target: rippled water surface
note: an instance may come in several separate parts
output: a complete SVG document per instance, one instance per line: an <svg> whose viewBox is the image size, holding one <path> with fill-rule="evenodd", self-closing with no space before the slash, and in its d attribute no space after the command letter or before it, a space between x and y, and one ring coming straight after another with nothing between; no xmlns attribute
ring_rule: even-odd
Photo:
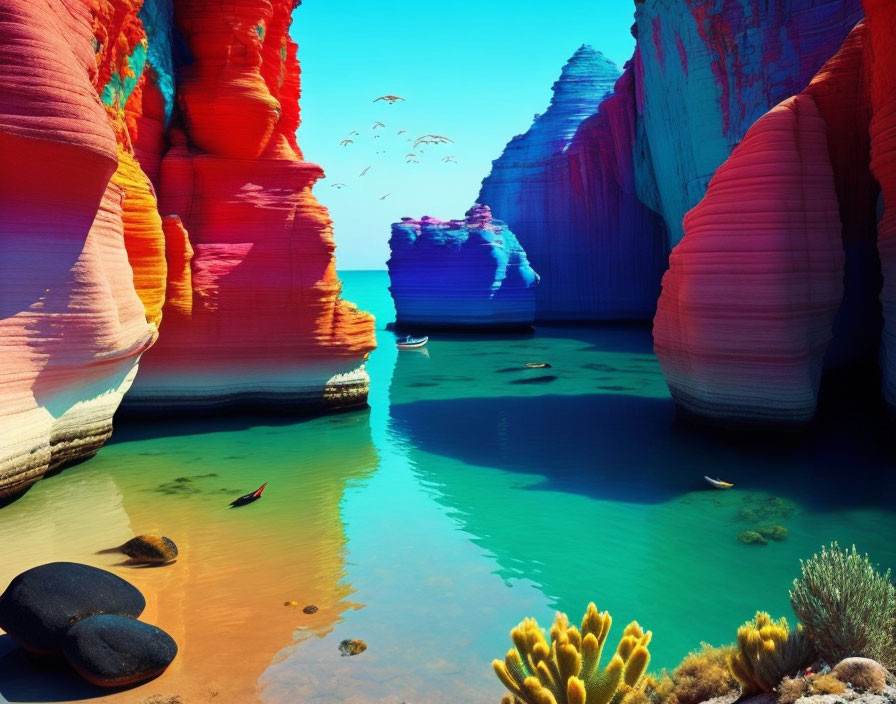
<svg viewBox="0 0 896 704"><path fill-rule="evenodd" d="M176 637L181 651L170 671L149 685L101 699L141 702L152 694L181 694L187 701L343 702L495 704L502 693L488 663L509 648L508 630L527 614L547 624L557 608L578 619L590 599L613 614L617 636L632 618L654 631L653 668L671 667L702 641L725 643L758 607L789 616L788 588L803 558L831 539L855 544L883 565L896 567L893 458L881 445L885 430L854 407L834 407L808 435L791 438L727 438L700 434L678 424L645 328L545 328L533 336L434 335L424 351L398 352L385 325L393 316L385 272L346 272L345 296L377 315L380 347L370 356L371 409L295 422L275 416L118 423L115 438L96 458L39 483L21 500L0 511L0 585L27 567L53 559L80 560L112 569L138 584L148 597L146 617ZM50 670L35 674L5 636L0 639L0 694L12 701L62 701L97 698L97 692ZM98 550L122 543L136 532L164 533L178 542L182 558L169 567L137 570ZM788 539L754 547L737 542L739 532L765 524L784 525ZM228 510L229 500L269 481L263 500L244 509ZM357 657L340 658L337 644L345 638L364 638L369 649ZM710 490L702 475L719 474L737 485L731 492ZM545 361L550 369L527 369L524 363ZM312 616L301 612L306 603L320 607Z"/></svg>

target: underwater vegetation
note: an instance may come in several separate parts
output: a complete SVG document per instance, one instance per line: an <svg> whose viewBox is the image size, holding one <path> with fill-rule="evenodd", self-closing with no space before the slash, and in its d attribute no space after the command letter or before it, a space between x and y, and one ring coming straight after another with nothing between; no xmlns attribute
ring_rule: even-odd
<svg viewBox="0 0 896 704"><path fill-rule="evenodd" d="M217 488L210 488L206 486L197 486L197 480L216 478L220 475L216 473L206 473L208 474L181 476L160 484L151 490L155 492L171 496L177 496L186 497L202 493L232 493L238 490L223 487Z"/></svg>
<svg viewBox="0 0 896 704"><path fill-rule="evenodd" d="M625 629L615 653L605 668L600 668L602 652L613 621L607 612L599 612L593 602L588 605L580 629L570 625L567 615L558 613L550 632L550 645L535 619L527 618L510 632L515 647L509 650L504 661L494 660L493 667L499 679L512 694L501 699L503 704L604 704L621 699L626 692L636 689L642 683L650 658L648 648L652 635L651 631L644 632L637 622L630 623Z"/></svg>
<svg viewBox="0 0 896 704"><path fill-rule="evenodd" d="M792 517L796 510L794 503L784 498L774 496L766 498L751 497L745 500L743 505L738 512L738 518L751 523L751 527L740 532L737 537L739 542L749 545L767 545L769 540L778 541L786 540L789 534L789 529L777 522Z"/></svg>

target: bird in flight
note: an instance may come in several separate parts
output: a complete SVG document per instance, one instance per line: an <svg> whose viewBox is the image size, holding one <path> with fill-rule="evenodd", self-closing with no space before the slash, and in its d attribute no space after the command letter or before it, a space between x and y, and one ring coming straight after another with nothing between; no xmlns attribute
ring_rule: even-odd
<svg viewBox="0 0 896 704"><path fill-rule="evenodd" d="M346 185L343 183L335 183L330 185L332 186L330 187L335 187L340 189L344 187Z"/></svg>
<svg viewBox="0 0 896 704"><path fill-rule="evenodd" d="M354 130L349 133L349 136L358 136L361 134L357 131Z"/></svg>
<svg viewBox="0 0 896 704"><path fill-rule="evenodd" d="M386 194L380 198L380 200L384 200L391 194L389 193Z"/></svg>
<svg viewBox="0 0 896 704"><path fill-rule="evenodd" d="M447 156L442 159L443 162L447 163L451 162L453 163L457 163L455 156Z"/></svg>
<svg viewBox="0 0 896 704"><path fill-rule="evenodd" d="M367 166L369 167L364 168L360 174L360 176L364 176L369 170L371 167L372 166Z"/></svg>
<svg viewBox="0 0 896 704"><path fill-rule="evenodd" d="M342 146L346 146L353 143L353 140L349 139L345 139L339 144Z"/></svg>
<svg viewBox="0 0 896 704"><path fill-rule="evenodd" d="M383 95L374 100L373 102L384 101L388 102L391 105L398 101L406 101L405 99L399 96L393 95Z"/></svg>
<svg viewBox="0 0 896 704"><path fill-rule="evenodd" d="M397 132L397 135L400 135L406 132L406 130L402 129Z"/></svg>
<svg viewBox="0 0 896 704"><path fill-rule="evenodd" d="M414 149L421 144L432 144L453 143L453 140L443 136L430 134L419 137L414 144Z"/></svg>
<svg viewBox="0 0 896 704"><path fill-rule="evenodd" d="M376 128L381 127L385 128L385 124L379 121L376 121L372 127L373 130L378 129Z"/></svg>

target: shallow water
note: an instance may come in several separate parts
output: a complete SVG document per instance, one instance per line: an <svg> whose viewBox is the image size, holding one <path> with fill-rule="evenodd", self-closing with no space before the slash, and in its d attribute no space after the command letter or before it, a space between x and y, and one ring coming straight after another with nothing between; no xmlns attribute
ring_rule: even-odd
<svg viewBox="0 0 896 704"><path fill-rule="evenodd" d="M346 272L345 296L377 315L380 346L370 358L370 410L296 421L263 417L118 423L115 438L96 458L37 484L21 500L0 511L0 587L22 569L53 559L84 561L112 569L138 584L148 596L147 619L171 631L182 649L170 671L150 684L101 699L141 702L151 694L182 694L189 701L342 702L495 704L502 691L488 663L507 652L510 628L528 614L546 626L557 608L578 620L590 599L614 615L616 636L632 618L654 631L652 669L671 667L702 641L718 644L733 640L737 626L760 608L790 616L787 590L804 558L832 539L856 545L885 567L896 567L893 459L880 421L845 404L825 414L808 434L791 438L725 438L698 433L678 424L652 349L648 327L541 328L535 336L434 335L425 350L398 352L386 327L393 314L385 272ZM71 679L26 667L6 636L0 640L0 694L13 702L83 700L99 694ZM182 555L174 565L152 570L131 568L99 550L122 543L137 531L172 536ZM788 528L788 539L759 547L740 544L737 533L768 522ZM269 481L263 500L241 510L228 510L229 500ZM357 657L340 658L337 644L345 638L364 638L369 649ZM710 490L702 475L720 475L737 485L733 491ZM544 361L550 369L527 369L524 363ZM312 617L301 613L305 603L320 607Z"/></svg>

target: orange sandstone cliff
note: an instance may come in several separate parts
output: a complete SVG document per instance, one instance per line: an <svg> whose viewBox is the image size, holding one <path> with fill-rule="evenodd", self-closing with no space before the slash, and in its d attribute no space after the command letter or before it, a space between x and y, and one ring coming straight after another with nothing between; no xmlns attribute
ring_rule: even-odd
<svg viewBox="0 0 896 704"><path fill-rule="evenodd" d="M298 122L299 66L288 32L293 0L216 2L153 0L6 0L0 8L0 315L0 498L18 495L45 473L93 455L112 434L112 416L130 387L135 409L159 413L186 407L212 408L243 402L292 410L364 404L368 385L362 363L373 346L373 319L342 300L333 257L334 245L330 220L309 189L323 171L304 160L294 138ZM143 357L136 385L137 362L161 334L160 343Z"/></svg>

